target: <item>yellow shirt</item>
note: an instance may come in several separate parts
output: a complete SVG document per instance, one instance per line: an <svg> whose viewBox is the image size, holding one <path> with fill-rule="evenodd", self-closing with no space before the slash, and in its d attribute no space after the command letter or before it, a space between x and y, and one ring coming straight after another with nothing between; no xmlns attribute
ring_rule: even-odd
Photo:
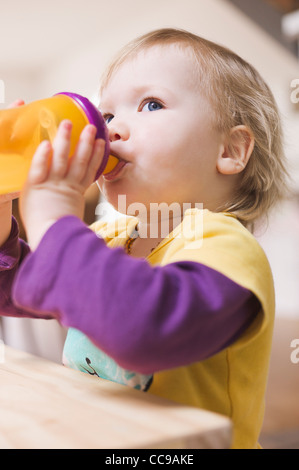
<svg viewBox="0 0 299 470"><path fill-rule="evenodd" d="M236 342L209 359L186 366L156 373L148 392L180 403L213 411L231 417L233 424L233 448L258 448L258 438L264 417L264 402L271 348L275 307L273 279L270 267L264 252L254 237L231 213L213 213L207 210L189 209L185 214L183 222L146 258L150 264L164 266L170 263L182 261L191 261L203 264L219 272L255 294L261 305L261 310L255 320ZM100 222L93 224L92 230L104 237L109 247L123 246L127 238L136 223L136 219L126 218L108 225Z"/></svg>

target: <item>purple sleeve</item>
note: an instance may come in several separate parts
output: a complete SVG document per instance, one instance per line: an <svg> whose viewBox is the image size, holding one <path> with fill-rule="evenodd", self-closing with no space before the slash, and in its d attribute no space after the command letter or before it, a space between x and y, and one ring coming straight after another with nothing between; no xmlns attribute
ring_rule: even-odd
<svg viewBox="0 0 299 470"><path fill-rule="evenodd" d="M28 311L15 305L12 298L12 286L20 265L30 252L30 248L26 242L19 238L19 228L16 220L13 216L12 221L12 226L10 235L8 239L1 248L0 253L0 316L28 317L37 316L32 314ZM38 318L52 318L52 316L44 315L41 313Z"/></svg>
<svg viewBox="0 0 299 470"><path fill-rule="evenodd" d="M123 367L145 374L198 361L216 353L230 344L246 329L259 310L259 302L252 293L216 271L196 262L181 262L152 268L146 260L129 257L121 248L111 249L81 221L72 216L67 216L55 223L44 236L36 251L28 256L20 269L14 288L14 299L18 305L37 313L50 314L66 326L81 330L99 347Z"/></svg>

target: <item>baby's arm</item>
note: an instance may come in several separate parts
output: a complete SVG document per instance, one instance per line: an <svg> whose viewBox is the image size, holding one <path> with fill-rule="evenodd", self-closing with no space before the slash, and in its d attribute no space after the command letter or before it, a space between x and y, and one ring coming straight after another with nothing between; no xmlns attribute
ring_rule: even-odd
<svg viewBox="0 0 299 470"><path fill-rule="evenodd" d="M34 156L27 183L21 197L22 216L24 221L28 239L34 249L37 245L40 239L47 229L60 217L67 214L72 214L82 218L84 207L84 191L91 183L99 164L99 160L102 156L103 142L94 141L95 129L89 125L83 134L71 164L68 165L68 154L71 125L64 122L61 127L54 142L52 164L49 172L49 161L51 157L52 149L49 143L41 144ZM19 238L18 224L12 216L12 200L20 194L0 195L0 315L11 316L17 316L36 317L35 311L15 305L12 296L12 291L15 278L22 263L30 251L29 245ZM53 318L53 314L46 312L39 312L38 317L43 318ZM20 101L13 104L12 107L24 103Z"/></svg>
<svg viewBox="0 0 299 470"><path fill-rule="evenodd" d="M156 371L180 366L204 359L229 346L250 324L260 310L259 302L251 292L235 283L220 273L197 262L179 262L160 267L151 267L146 260L128 257L122 248L111 249L76 217L64 217L54 224L45 235L34 253L27 258L20 271L14 290L15 300L19 305L39 312L49 312L66 327L76 328L84 333L102 350L124 368L146 374Z"/></svg>
<svg viewBox="0 0 299 470"><path fill-rule="evenodd" d="M11 294L13 282L20 265L30 251L29 247L23 240L19 239L19 230L17 222L12 216L12 201L19 197L19 193L13 193L0 195L0 315L13 316L22 316L31 317L31 314L21 308L17 308L13 303ZM15 108L24 104L24 100L17 100L7 107L9 108Z"/></svg>

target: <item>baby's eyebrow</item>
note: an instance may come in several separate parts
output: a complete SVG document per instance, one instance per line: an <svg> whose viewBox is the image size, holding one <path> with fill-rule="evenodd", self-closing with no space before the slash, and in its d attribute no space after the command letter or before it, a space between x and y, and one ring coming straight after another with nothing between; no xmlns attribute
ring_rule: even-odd
<svg viewBox="0 0 299 470"><path fill-rule="evenodd" d="M133 86L128 88L127 92L121 95L121 100L123 99L128 102L136 100L138 101L141 97L152 97L161 98L165 97L165 98L173 96L175 94L169 88L162 85L150 84L145 84L138 86ZM115 98L105 100L101 101L98 107L101 113L103 109L109 109L107 110L113 109L113 103L118 102Z"/></svg>
<svg viewBox="0 0 299 470"><path fill-rule="evenodd" d="M97 108L99 111L99 112L103 113L104 111L105 110L110 109L109 104L108 102L106 106L105 102L101 102L100 100L100 102L97 107Z"/></svg>
<svg viewBox="0 0 299 470"><path fill-rule="evenodd" d="M147 84L142 86L134 87L132 90L132 96L137 95L137 96L149 94L150 95L154 95L162 93L170 92L170 90L166 87L161 85L151 84Z"/></svg>

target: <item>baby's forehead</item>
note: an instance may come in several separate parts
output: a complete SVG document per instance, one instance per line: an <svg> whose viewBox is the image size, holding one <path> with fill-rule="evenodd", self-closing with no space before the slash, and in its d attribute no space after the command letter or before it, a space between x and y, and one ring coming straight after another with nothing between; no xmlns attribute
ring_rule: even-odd
<svg viewBox="0 0 299 470"><path fill-rule="evenodd" d="M158 43L153 45L139 48L134 51L134 50L120 61L120 66L127 63L136 64L136 63L160 59L165 62L171 62L171 60L174 64L184 61L182 62L189 63L190 68L195 68L196 63L195 58L194 52L190 46L184 46L178 43L162 44L164 43Z"/></svg>
<svg viewBox="0 0 299 470"><path fill-rule="evenodd" d="M185 82L193 85L199 81L198 69L199 71L198 62L191 47L184 46L175 43L167 44L159 43L150 46L140 47L135 50L130 51L117 59L107 71L102 80L101 95L115 78L121 75L127 75L129 79L132 78L132 82L140 75L142 79L145 78L148 82L152 77L156 80L165 80L167 72L170 76L179 78L183 77Z"/></svg>
<svg viewBox="0 0 299 470"><path fill-rule="evenodd" d="M158 43L144 46L144 47L141 46L131 53L128 57L136 57L144 55L150 55L158 53L167 57L170 53L179 56L177 57L183 56L191 58L193 55L193 48L188 44L184 44L177 42L166 43L160 42Z"/></svg>

